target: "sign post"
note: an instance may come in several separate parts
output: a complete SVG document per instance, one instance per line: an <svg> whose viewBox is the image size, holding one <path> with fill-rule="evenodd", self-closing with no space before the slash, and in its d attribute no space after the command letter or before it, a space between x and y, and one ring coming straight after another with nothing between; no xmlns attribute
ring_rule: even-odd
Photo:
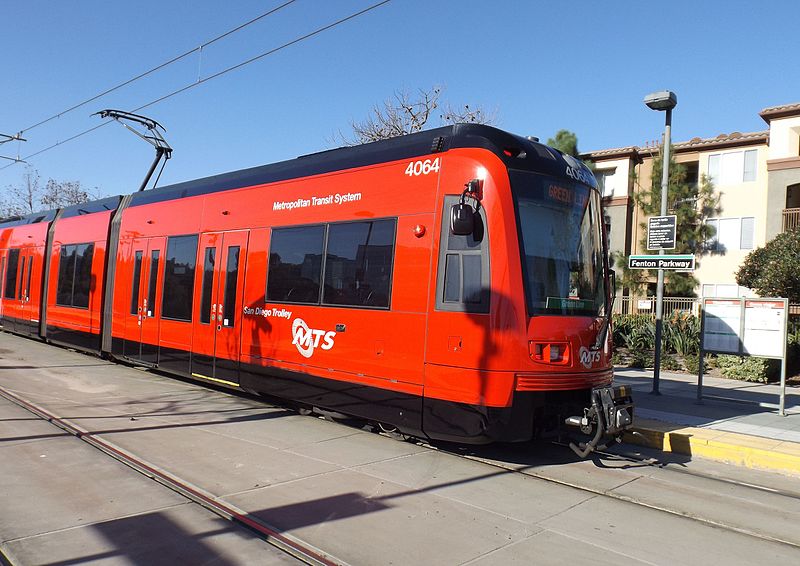
<svg viewBox="0 0 800 566"><path fill-rule="evenodd" d="M788 320L788 299L782 298L704 298L702 303L701 320L701 335L697 399L700 404L703 398L702 388L704 353L731 354L741 356L755 356L781 360L781 384L779 408L779 414L785 417L786 359Z"/></svg>
<svg viewBox="0 0 800 566"><path fill-rule="evenodd" d="M664 247L660 247L658 255L629 255L629 269L656 269L658 273L658 279L656 303L655 336L655 350L652 394L659 395L662 323L663 315L663 288L664 270L675 270L690 271L695 269L695 255L664 255ZM668 245L663 233L659 232L658 238L664 245ZM675 238L674 225L671 236L673 248ZM676 218L663 216L655 219L668 218ZM648 231L648 242L651 238Z"/></svg>

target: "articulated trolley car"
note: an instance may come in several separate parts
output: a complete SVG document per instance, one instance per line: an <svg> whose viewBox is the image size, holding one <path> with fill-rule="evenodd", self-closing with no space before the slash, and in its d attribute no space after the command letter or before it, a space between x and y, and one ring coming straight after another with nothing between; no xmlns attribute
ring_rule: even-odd
<svg viewBox="0 0 800 566"><path fill-rule="evenodd" d="M484 125L457 125L356 147L344 148L0 223L0 315L5 329L187 377L282 398L299 406L357 417L412 436L470 443L526 440L565 421L595 435L584 453L607 436L617 436L632 423L633 406L625 388L612 388L609 321L612 294L599 196L592 173L579 161L538 143Z"/></svg>

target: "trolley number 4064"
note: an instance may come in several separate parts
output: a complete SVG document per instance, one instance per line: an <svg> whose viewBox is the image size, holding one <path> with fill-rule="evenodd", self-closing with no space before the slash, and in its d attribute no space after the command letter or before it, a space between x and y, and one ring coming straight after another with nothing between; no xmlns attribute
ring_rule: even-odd
<svg viewBox="0 0 800 566"><path fill-rule="evenodd" d="M433 172L439 172L440 168L440 157L432 160L430 159L414 161L409 163L405 171L405 175L412 176L427 175Z"/></svg>

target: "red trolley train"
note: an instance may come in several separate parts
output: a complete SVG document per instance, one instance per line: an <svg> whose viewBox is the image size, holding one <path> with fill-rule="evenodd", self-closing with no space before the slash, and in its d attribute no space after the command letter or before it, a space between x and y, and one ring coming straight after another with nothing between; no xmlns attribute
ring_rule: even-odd
<svg viewBox="0 0 800 566"><path fill-rule="evenodd" d="M579 161L535 141L481 125L456 125L375 143L319 153L283 162L0 222L0 315L5 329L197 379L287 399L299 405L359 417L415 436L471 443L525 440L564 421L596 434L589 449L605 435L617 435L631 424L634 407L626 390L611 387L609 314L612 297L600 199L592 173Z"/></svg>

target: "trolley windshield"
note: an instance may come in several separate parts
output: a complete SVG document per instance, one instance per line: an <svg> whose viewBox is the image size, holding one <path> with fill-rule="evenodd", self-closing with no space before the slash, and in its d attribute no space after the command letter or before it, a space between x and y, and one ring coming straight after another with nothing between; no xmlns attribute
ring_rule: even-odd
<svg viewBox="0 0 800 566"><path fill-rule="evenodd" d="M542 314L598 316L604 313L606 297L603 268L602 221L598 194L586 186L566 180L528 172L511 170L510 177L516 207L520 238L523 272L529 315Z"/></svg>

